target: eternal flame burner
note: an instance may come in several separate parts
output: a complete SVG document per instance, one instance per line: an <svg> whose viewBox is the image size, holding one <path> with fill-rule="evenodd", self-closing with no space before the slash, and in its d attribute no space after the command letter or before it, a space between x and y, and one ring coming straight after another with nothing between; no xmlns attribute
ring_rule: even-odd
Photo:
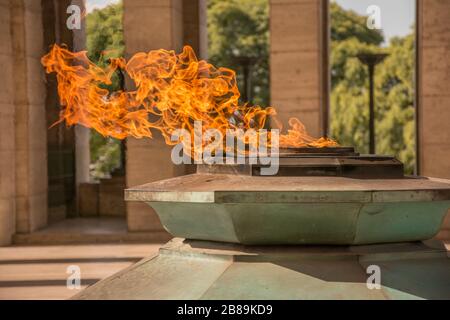
<svg viewBox="0 0 450 320"><path fill-rule="evenodd" d="M81 292L76 299L424 299L450 299L450 260L445 249L414 241L431 238L437 232L450 205L450 181L420 177L408 178L399 173L399 162L393 158L373 156L360 156L350 148L328 149L285 150L281 157L280 176L258 176L258 165L228 166L199 166L196 174L159 181L126 190L125 196L128 201L144 201L155 209L165 227L175 238L160 249L159 254L144 260L130 268ZM367 284L369 267L377 266L381 275L379 290L371 290ZM384 242L408 242L404 243L375 245Z"/></svg>
<svg viewBox="0 0 450 320"><path fill-rule="evenodd" d="M402 165L396 158L377 156L360 156L351 148L323 149L297 149L280 155L280 168L278 176L259 176L259 165L200 165L196 174L188 175L151 183L126 190L125 200L146 202L155 210L167 231L177 237L257 245L278 244L366 244L422 240L431 238L437 233L450 204L450 185L448 181L417 177L403 177Z"/></svg>

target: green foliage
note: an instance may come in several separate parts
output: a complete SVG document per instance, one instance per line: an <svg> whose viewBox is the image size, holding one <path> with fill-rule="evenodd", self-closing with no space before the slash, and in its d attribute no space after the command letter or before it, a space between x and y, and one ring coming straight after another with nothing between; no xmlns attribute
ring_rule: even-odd
<svg viewBox="0 0 450 320"><path fill-rule="evenodd" d="M358 147L361 152L368 152L369 135L368 134L368 69L361 64L356 56L360 52L376 52L378 48L373 45L366 44L355 38L351 38L343 41L332 41L331 48L331 56L332 90L330 99L331 129L332 137L337 138L340 144Z"/></svg>
<svg viewBox="0 0 450 320"><path fill-rule="evenodd" d="M340 42L352 38L356 38L360 42L367 44L380 45L384 40L382 33L378 30L371 30L366 27L366 18L350 10L343 10L337 3L333 2L330 5L330 14L332 18L331 31L331 40L334 42Z"/></svg>
<svg viewBox="0 0 450 320"><path fill-rule="evenodd" d="M108 64L108 59L123 56L124 52L124 46L122 22L122 4L118 3L106 7L102 9L97 9L87 15L86 20L87 45L88 57L97 64L103 66ZM90 169L91 176L96 179L108 177L111 172L120 165L120 141L112 138L103 137L94 130L91 130L90 145L91 162ZM120 89L120 80L117 73L112 79L112 84L105 87L111 91L115 91Z"/></svg>
<svg viewBox="0 0 450 320"><path fill-rule="evenodd" d="M251 78L252 82L252 103L264 106L269 105L269 64L268 60L269 40L268 0L231 0L227 1L219 0L208 0L208 32L209 46L208 53L210 62L215 65L231 68L237 72L238 85L242 93L243 83L241 66L232 58L243 56L255 57L257 60L252 70Z"/></svg>
<svg viewBox="0 0 450 320"><path fill-rule="evenodd" d="M107 178L112 171L120 166L120 141L110 138L106 138L102 136L94 130L92 130L90 140L91 161L90 168L90 174L92 178L96 179Z"/></svg>
<svg viewBox="0 0 450 320"><path fill-rule="evenodd" d="M124 53L124 45L122 21L122 17L123 7L121 2L119 3L110 5L102 9L97 9L87 15L86 20L87 47L89 59L101 66L104 66L108 64L110 58L122 57ZM120 80L117 73L112 76L112 84L105 87L111 91L114 91L120 89Z"/></svg>
<svg viewBox="0 0 450 320"><path fill-rule="evenodd" d="M392 39L389 49L390 55L383 64L376 76L377 104L377 121L376 133L377 137L382 137L377 144L377 150L381 153L396 155L404 164L408 173L413 173L415 161L415 118L414 99L415 95L414 88L415 58L414 54L415 36L412 34L402 38Z"/></svg>
<svg viewBox="0 0 450 320"><path fill-rule="evenodd" d="M118 3L116 4L110 5L102 9L97 9L87 15L86 20L87 44L89 58L95 61L102 60L102 55L105 51L107 57L118 57L123 55L124 50L124 46L122 22L122 11L123 13L122 3Z"/></svg>
<svg viewBox="0 0 450 320"><path fill-rule="evenodd" d="M390 54L386 60L376 67L375 80L375 123L376 149L379 154L396 155L405 165L405 171L410 174L414 172L415 160L414 86L414 70L415 66L414 47L414 34L405 37L392 39L388 47L383 49L379 47L383 40L381 34L365 27L366 19L353 12L344 10L335 3L331 3L332 38L331 47L331 70L332 90L330 100L331 135L343 145L353 145L361 152L368 152L368 107L369 103L368 90L368 70L355 56L359 52L386 52Z"/></svg>

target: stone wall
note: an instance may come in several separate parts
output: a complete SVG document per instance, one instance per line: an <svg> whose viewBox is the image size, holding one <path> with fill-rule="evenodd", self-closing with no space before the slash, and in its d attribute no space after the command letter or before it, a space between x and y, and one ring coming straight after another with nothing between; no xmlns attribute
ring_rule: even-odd
<svg viewBox="0 0 450 320"><path fill-rule="evenodd" d="M173 49L179 51L182 47L183 32L182 1L178 0L123 0L124 12L123 22L124 26L125 52L127 58L138 52L147 52L154 49ZM142 139L128 138L126 144L126 186L130 187L157 180L169 178L175 176L175 168L171 162L170 149L158 134L152 139L146 138ZM156 214L146 205L142 203L127 202L127 219L129 231L141 231L145 230L160 231L162 227ZM128 82L127 87L133 87Z"/></svg>
<svg viewBox="0 0 450 320"><path fill-rule="evenodd" d="M280 120L286 125L289 117L298 117L306 126L308 132L314 136L319 136L325 133L328 120L326 115L328 108L327 96L328 80L327 62L328 56L326 30L327 18L327 0L270 0L270 64L271 86L271 104L277 108Z"/></svg>
<svg viewBox="0 0 450 320"><path fill-rule="evenodd" d="M418 48L419 68L418 73L419 77L418 86L418 147L419 173L422 175L450 179L450 23L450 1L442 0L419 0L418 5ZM438 235L439 239L450 240L450 210Z"/></svg>
<svg viewBox="0 0 450 320"><path fill-rule="evenodd" d="M14 90L13 95L15 110L15 148L16 152L15 163L16 195L16 232L30 232L46 225L47 221L47 162L45 108L45 97L44 74L40 61L43 54L43 33L42 26L41 5L39 1L27 0L11 1L11 15L13 19L11 25L12 37Z"/></svg>
<svg viewBox="0 0 450 320"><path fill-rule="evenodd" d="M40 1L26 0L0 0L0 22L2 29L0 37L0 64L2 68L3 83L0 87L0 221L0 245L11 243L11 235L18 232L31 232L47 224L47 177L45 103L45 96L44 77L40 59L43 53L43 37L41 7Z"/></svg>
<svg viewBox="0 0 450 320"><path fill-rule="evenodd" d="M419 80L418 86L419 93L418 124L419 157L420 174L424 175L450 179L450 50L450 1L440 0L418 0L419 10L418 38L419 44Z"/></svg>
<svg viewBox="0 0 450 320"><path fill-rule="evenodd" d="M0 64L2 67L2 84L0 87L0 246L11 243L11 237L15 232L15 137L14 118L15 112L14 107L13 92L14 88L13 83L13 57L11 33L10 27L11 19L9 0L0 0L0 27L2 31L0 34Z"/></svg>
<svg viewBox="0 0 450 320"><path fill-rule="evenodd" d="M183 45L190 45L195 51L199 59L207 59L207 19L206 21L207 0L183 0Z"/></svg>
<svg viewBox="0 0 450 320"><path fill-rule="evenodd" d="M75 127L67 127L63 125L52 126L59 118L59 113L61 108L57 91L57 83L55 74L46 74L46 99L45 103L46 107L46 128L52 128L47 130L48 193L48 220L50 224L62 220L69 216L75 216L76 212L76 203L75 190L76 178L75 173L76 161L75 157L77 136L75 132ZM55 43L64 43L70 48L75 48L73 32L66 27L67 7L71 4L71 0L41 0L43 19L44 47L46 51Z"/></svg>
<svg viewBox="0 0 450 320"><path fill-rule="evenodd" d="M81 184L89 182L90 178L89 170L90 160L90 129L80 125L76 125L74 131L75 129L75 172L76 198L79 199L79 189ZM86 50L86 42L85 19L81 19L81 28L69 31L69 35L73 40L73 51L79 51ZM83 12L85 7L84 4L85 0L72 0L71 4L79 6ZM75 210L79 211L78 206Z"/></svg>
<svg viewBox="0 0 450 320"><path fill-rule="evenodd" d="M203 39L206 35L206 22L203 16L206 9L206 2L202 0L148 0L144 1L130 0L124 0L124 34L127 58L140 51L147 52L151 50L163 48L180 52L184 44L191 44L200 57L206 56L205 47L200 44L207 44ZM161 136L157 132L152 139L145 138L143 139L127 138L126 181L127 188L158 180L165 179L185 173L187 168L172 165L170 156L171 148L165 144ZM155 212L145 204L134 202L127 202L127 215L128 227L130 231L159 231L163 229ZM128 87L133 86L129 82Z"/></svg>

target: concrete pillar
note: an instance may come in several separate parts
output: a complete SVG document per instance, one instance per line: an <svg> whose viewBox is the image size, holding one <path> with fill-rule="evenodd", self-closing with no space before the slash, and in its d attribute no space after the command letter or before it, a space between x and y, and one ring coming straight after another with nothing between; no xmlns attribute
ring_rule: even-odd
<svg viewBox="0 0 450 320"><path fill-rule="evenodd" d="M13 48L13 62L14 79L13 83L14 91L12 95L15 108L15 142L16 218L16 232L31 232L46 225L47 221L47 163L45 99L44 74L40 61L43 54L43 37L41 7L40 1L26 0L11 1L11 28Z"/></svg>
<svg viewBox="0 0 450 320"><path fill-rule="evenodd" d="M125 46L125 53L127 58L138 52L147 52L151 50L163 48L176 50L178 53L183 47L183 0L178 0L123 0L124 11L123 22ZM177 168L172 164L170 156L171 147L166 146L160 135L156 134L153 139L139 139L127 138L126 179L126 186L129 187L143 184L153 181L172 177L177 174ZM146 205L141 203L129 202L127 206L127 215L128 227L130 231L159 231L163 229L155 212Z"/></svg>
<svg viewBox="0 0 450 320"><path fill-rule="evenodd" d="M90 178L89 172L90 158L90 129L80 125L75 125L75 171L76 177L75 177L77 205L80 203L79 198L80 197L79 190L81 184L89 182ZM81 19L81 28L72 30L73 44L73 51L79 51L86 50L86 42L85 19ZM85 9L85 0L72 0L70 4L76 5L80 8L82 13ZM77 213L79 210L77 206Z"/></svg>
<svg viewBox="0 0 450 320"><path fill-rule="evenodd" d="M68 217L78 216L77 208L80 184L89 181L89 167L90 159L89 144L90 130L78 125L68 128L63 123L47 130L49 196L48 217L49 223L57 222ZM66 9L71 5L77 5L83 13L85 6L85 0L41 0L43 15L43 21L44 47L46 51L55 43L67 45L70 50L77 51L84 50L86 45L85 20L81 19L81 28L70 30L67 26L67 20L69 16ZM47 128L51 127L59 118L60 107L55 74L48 74L46 78L46 106Z"/></svg>
<svg viewBox="0 0 450 320"><path fill-rule="evenodd" d="M189 45L193 48L197 55L198 59L207 59L207 23L206 19L207 13L206 14L207 6L207 0L183 0L183 29L184 45Z"/></svg>
<svg viewBox="0 0 450 320"><path fill-rule="evenodd" d="M418 120L419 172L423 175L450 179L450 89L450 23L450 1L433 0L418 1L418 46L419 68L418 73L419 77L418 86Z"/></svg>
<svg viewBox="0 0 450 320"><path fill-rule="evenodd" d="M2 31L0 34L0 64L2 67L2 84L0 87L0 245L7 245L11 243L12 236L15 232L15 146L14 115L15 113L13 101L13 74L14 70L12 65L13 57L11 33L10 26L11 20L9 0L0 0L0 28Z"/></svg>
<svg viewBox="0 0 450 320"><path fill-rule="evenodd" d="M319 136L326 133L328 121L327 117L328 103L328 71L327 62L328 56L327 15L328 1L324 0L270 0L270 45L271 105L277 108L280 120L287 126L287 120L291 117L298 117L306 126L309 133L314 136Z"/></svg>
<svg viewBox="0 0 450 320"><path fill-rule="evenodd" d="M450 18L450 1L436 0L419 0L418 5L418 106L417 114L418 128L418 147L419 173L422 175L450 179L450 59L450 26L448 22ZM437 237L437 239L450 240L450 210Z"/></svg>

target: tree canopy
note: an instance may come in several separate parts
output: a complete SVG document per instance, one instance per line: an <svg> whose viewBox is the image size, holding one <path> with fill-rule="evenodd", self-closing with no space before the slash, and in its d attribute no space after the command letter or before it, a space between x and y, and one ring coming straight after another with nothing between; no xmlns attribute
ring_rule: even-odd
<svg viewBox="0 0 450 320"><path fill-rule="evenodd" d="M209 45L208 49L209 61L215 65L231 68L237 72L238 85L241 91L243 87L242 68L236 60L237 57L251 57L257 59L251 71L252 90L252 103L264 106L268 105L270 97L269 92L269 28L268 11L269 9L268 0L255 0L249 1L231 0L227 1L219 0L208 0L208 35Z"/></svg>
<svg viewBox="0 0 450 320"><path fill-rule="evenodd" d="M379 46L385 40L379 31L371 30L366 27L366 18L351 11L345 10L335 3L331 3L331 28L332 32L331 51L331 72L332 90L330 100L330 129L332 137L336 138L342 145L353 145L361 152L368 152L368 120L369 114L368 81L368 69L354 56L361 52L384 52L389 54L388 58L382 63L376 67L375 78L375 125L376 147L377 153L397 156L405 165L406 173L413 173L415 164L414 79L415 60L414 53L414 33L402 38L393 38L385 49Z"/></svg>
<svg viewBox="0 0 450 320"><path fill-rule="evenodd" d="M94 61L101 61L105 58L122 56L124 52L124 45L122 19L122 3L116 3L108 6L102 9L96 9L87 15L86 20L87 46L89 58Z"/></svg>
<svg viewBox="0 0 450 320"><path fill-rule="evenodd" d="M87 15L86 20L87 49L89 59L98 64L103 65L107 64L109 58L120 57L124 55L124 46L122 20L122 3L116 3L108 6L102 9L97 9ZM91 130L90 143L90 149L91 163L90 170L91 176L95 179L106 177L116 168L120 165L120 141L109 137L104 137L94 130ZM106 86L110 91L120 90L120 81L117 73L112 79L112 85Z"/></svg>
<svg viewBox="0 0 450 320"><path fill-rule="evenodd" d="M352 38L356 38L360 42L379 46L384 40L382 33L378 30L371 30L366 27L366 18L350 10L344 10L336 2L331 2L330 5L331 27L330 25L331 40L339 42Z"/></svg>

